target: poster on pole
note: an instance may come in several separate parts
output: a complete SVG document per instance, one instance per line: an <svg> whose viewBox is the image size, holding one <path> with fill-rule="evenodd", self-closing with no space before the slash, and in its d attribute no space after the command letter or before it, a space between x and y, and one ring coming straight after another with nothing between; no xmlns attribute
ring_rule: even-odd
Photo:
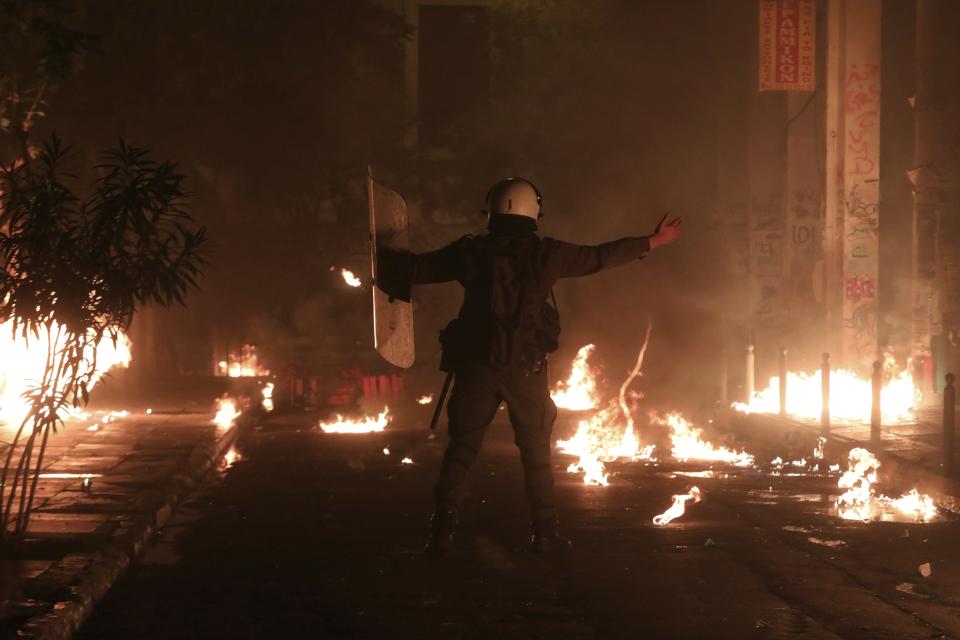
<svg viewBox="0 0 960 640"><path fill-rule="evenodd" d="M815 90L816 8L815 0L759 0L759 91L811 91Z"/></svg>

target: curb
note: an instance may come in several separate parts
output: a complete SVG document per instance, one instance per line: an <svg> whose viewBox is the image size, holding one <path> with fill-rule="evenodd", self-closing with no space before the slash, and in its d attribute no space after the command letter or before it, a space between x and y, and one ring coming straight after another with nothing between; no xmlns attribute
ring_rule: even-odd
<svg viewBox="0 0 960 640"><path fill-rule="evenodd" d="M16 637L25 640L69 640L89 617L96 605L133 562L143 554L154 535L172 516L176 508L219 462L238 438L238 426L234 424L217 438L193 449L183 469L174 475L167 487L161 504L144 519L140 519L126 527L120 526L105 548L96 552L70 554L55 563L37 579L43 581L61 596L47 612L30 617L16 632Z"/></svg>
<svg viewBox="0 0 960 640"><path fill-rule="evenodd" d="M825 453L832 458L845 458L851 449L861 447L870 450L881 463L881 482L892 483L906 489L915 488L931 495L938 507L960 515L960 483L922 466L880 448L876 449L868 443L830 433L825 446ZM819 425L812 425L783 419L777 416L750 414L726 414L717 421L721 427L742 437L775 446L787 446L809 451L814 447L820 434Z"/></svg>

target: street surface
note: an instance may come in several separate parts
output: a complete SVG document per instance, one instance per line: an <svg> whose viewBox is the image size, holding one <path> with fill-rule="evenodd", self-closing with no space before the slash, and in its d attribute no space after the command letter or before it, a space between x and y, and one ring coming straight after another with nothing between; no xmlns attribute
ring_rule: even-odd
<svg viewBox="0 0 960 640"><path fill-rule="evenodd" d="M834 516L837 475L735 468L705 463L674 462L614 464L610 487L588 487L565 469L570 457L555 457L563 530L574 540L575 549L561 557L539 557L526 552L527 518L518 456L507 424L493 424L476 469L455 552L442 558L421 555L445 434L432 439L420 420L395 421L382 433L331 436L311 427L315 416L280 416L240 434L238 460L182 506L148 553L111 590L78 636L85 639L188 638L793 638L902 639L960 637L960 523L948 517L929 524L848 522ZM667 527L654 527L650 520L695 484L705 497ZM795 453L754 450L758 462ZM929 578L918 572L923 563L931 563Z"/></svg>

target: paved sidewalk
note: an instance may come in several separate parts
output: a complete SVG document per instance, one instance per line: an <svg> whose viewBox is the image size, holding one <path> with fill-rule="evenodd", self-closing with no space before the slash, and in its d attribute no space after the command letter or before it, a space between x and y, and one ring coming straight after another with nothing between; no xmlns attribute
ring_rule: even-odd
<svg viewBox="0 0 960 640"><path fill-rule="evenodd" d="M943 461L942 409L935 407L921 409L914 423L881 424L881 446L886 452L896 455L904 460L932 471L940 471ZM831 426L831 435L859 442L869 448L871 435L869 424L839 424Z"/></svg>
<svg viewBox="0 0 960 640"><path fill-rule="evenodd" d="M38 484L37 501L24 547L14 558L0 558L0 638L69 638L90 612L93 605L140 552L154 533L167 521L178 501L223 458L236 437L236 428L216 428L207 413L133 414L123 417L97 412L84 421L71 421L49 444L44 472Z"/></svg>
<svg viewBox="0 0 960 640"><path fill-rule="evenodd" d="M908 489L916 487L933 495L939 506L960 514L960 482L943 474L942 408L933 406L922 408L914 422L881 425L881 442L879 448L872 443L870 423L831 423L827 450L834 452L833 458L841 458L835 453L862 446L874 453L881 462L881 480ZM743 437L793 446L796 455L811 451L821 433L820 421L809 421L769 414L743 414L731 412L720 418L720 423Z"/></svg>

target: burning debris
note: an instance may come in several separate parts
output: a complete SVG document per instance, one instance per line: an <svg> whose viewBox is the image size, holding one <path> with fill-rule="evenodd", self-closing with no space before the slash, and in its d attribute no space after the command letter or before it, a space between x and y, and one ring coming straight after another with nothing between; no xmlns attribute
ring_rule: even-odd
<svg viewBox="0 0 960 640"><path fill-rule="evenodd" d="M558 408L578 411L596 409L600 404L595 370L590 366L588 359L596 348L592 343L580 348L573 362L570 375L566 381L559 382L551 393L551 397Z"/></svg>
<svg viewBox="0 0 960 640"><path fill-rule="evenodd" d="M417 398L416 402L421 405L427 405L433 402L434 398L432 394L426 394Z"/></svg>
<svg viewBox="0 0 960 640"><path fill-rule="evenodd" d="M619 459L632 460L651 460L655 449L653 445L642 447L632 428L625 428L615 423L623 417L619 406L612 403L609 407L579 422L577 431L571 439L557 441L557 447L563 453L579 456L579 460L569 465L567 470L571 473L584 473L584 484L607 486L609 482L604 463Z"/></svg>
<svg viewBox="0 0 960 640"><path fill-rule="evenodd" d="M632 411L627 401L627 391L632 382L641 374L642 364L649 341L652 324L648 322L645 338L634 367L620 388L617 400L611 401L608 407L579 422L577 431L571 440L558 440L557 447L561 452L579 456L579 460L568 467L569 473L584 473L584 484L607 486L609 481L604 464L618 459L639 460L651 460L655 449L653 445L642 447L636 435ZM584 368L592 345L588 345L578 352L577 358L582 361ZM574 372L578 368L575 361ZM572 373L571 382L576 377ZM590 379L594 379L591 372Z"/></svg>
<svg viewBox="0 0 960 640"><path fill-rule="evenodd" d="M237 463L242 460L242 456L238 450L232 445L225 454L220 467L224 470L231 468Z"/></svg>
<svg viewBox="0 0 960 640"><path fill-rule="evenodd" d="M610 481L604 464L619 459L635 461L640 460L653 460L655 445L641 446L632 416L633 412L627 398L628 387L641 373L642 362L649 342L651 326L648 325L646 336L635 366L620 388L617 400L612 402L604 409L579 422L577 431L571 439L557 441L557 447L561 452L579 456L579 460L569 465L568 472L584 474L584 484L606 486ZM722 462L739 466L751 466L755 463L752 455L712 445L703 439L703 431L676 413L671 413L662 419L651 413L651 422L668 426L671 432L672 455L679 460L701 460ZM594 402L597 395L595 375L586 362L594 346L588 344L579 351L573 366L573 371L567 383L558 387L559 397L568 400L590 399ZM572 406L582 406L570 401Z"/></svg>
<svg viewBox="0 0 960 640"><path fill-rule="evenodd" d="M410 457L405 457L401 460L401 464L407 465L411 465L415 463L414 462Z"/></svg>
<svg viewBox="0 0 960 640"><path fill-rule="evenodd" d="M337 414L334 420L325 422L321 421L317 425L324 433L349 434L354 434L376 432L382 432L386 427L391 419L389 412L389 407L384 407L383 411L376 416L365 416L359 419L349 419Z"/></svg>
<svg viewBox="0 0 960 640"><path fill-rule="evenodd" d="M274 410L273 394L275 386L273 382L268 382L261 388L261 405L264 411L268 413Z"/></svg>
<svg viewBox="0 0 960 640"><path fill-rule="evenodd" d="M270 375L270 371L260 363L256 346L248 344L244 344L239 353L232 353L228 355L228 360L218 362L218 372L220 376L237 377L262 377Z"/></svg>
<svg viewBox="0 0 960 640"><path fill-rule="evenodd" d="M236 419L241 413L239 409L237 400L226 394L217 400L217 410L212 422L221 428L226 429L233 425Z"/></svg>
<svg viewBox="0 0 960 640"><path fill-rule="evenodd" d="M352 288L356 288L360 287L362 283L360 279L351 271L343 267L340 271L342 277L345 283Z"/></svg>
<svg viewBox="0 0 960 640"><path fill-rule="evenodd" d="M687 494L673 495L673 503L669 509L653 518L653 524L657 526L663 526L668 524L685 513L685 504L692 499L694 503L700 502L702 495L698 487L693 486Z"/></svg>
<svg viewBox="0 0 960 640"><path fill-rule="evenodd" d="M862 448L854 448L849 451L848 469L838 481L838 487L848 490L837 498L836 505L839 516L845 519L867 521L875 519L886 519L886 512L891 509L901 517L906 517L915 522L927 522L934 518L938 512L930 495L921 494L915 489L895 499L883 495L877 496L875 491L880 463L872 453Z"/></svg>
<svg viewBox="0 0 960 640"><path fill-rule="evenodd" d="M677 413L670 413L664 419L652 414L651 421L655 423L668 426L671 432L671 452L674 458L682 461L693 460L716 461L741 466L753 466L755 457L743 451L738 452L722 447L718 447L704 440L702 429L696 427Z"/></svg>
<svg viewBox="0 0 960 640"><path fill-rule="evenodd" d="M868 378L861 378L851 371L843 369L830 371L830 414L833 419L843 421L869 423L872 403L872 381ZM800 372L787 372L786 403L787 415L806 420L820 420L822 404L822 371L817 371L811 374ZM917 404L918 394L912 375L907 371L891 374L881 391L881 404L882 420L887 423L902 422L915 419L914 408ZM778 414L780 410L780 377L772 377L765 389L755 392L749 403L733 402L733 408L744 413Z"/></svg>

